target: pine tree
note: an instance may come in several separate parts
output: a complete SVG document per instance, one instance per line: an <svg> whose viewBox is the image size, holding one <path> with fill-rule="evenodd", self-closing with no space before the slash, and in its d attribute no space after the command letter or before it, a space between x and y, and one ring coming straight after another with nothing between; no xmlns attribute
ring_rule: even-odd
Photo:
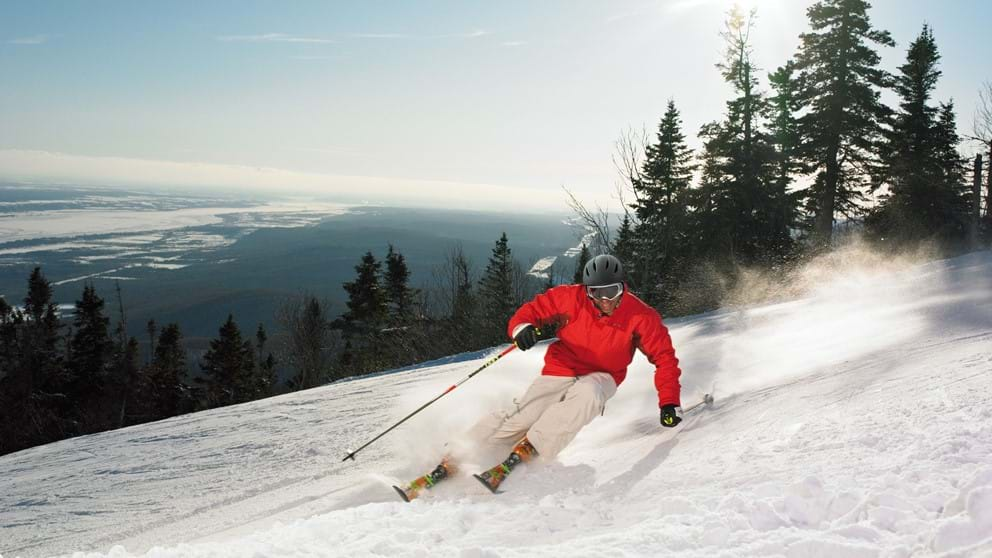
<svg viewBox="0 0 992 558"><path fill-rule="evenodd" d="M146 330L149 336L149 352L148 357L150 361L155 352L156 346L156 339L158 331L158 327L154 319L150 319L146 325Z"/></svg>
<svg viewBox="0 0 992 558"><path fill-rule="evenodd" d="M371 252L367 252L355 268L357 275L356 280L344 284L344 288L350 297L347 303L348 311L343 317L351 329L370 329L380 326L387 314L387 295L380 282L381 268L381 263L377 261Z"/></svg>
<svg viewBox="0 0 992 558"><path fill-rule="evenodd" d="M631 288L639 291L640 285L636 284L635 277L639 273L635 265L636 259L635 255L637 247L634 235L634 225L629 214L625 213L610 247L610 253L617 257L623 265L625 277Z"/></svg>
<svg viewBox="0 0 992 558"><path fill-rule="evenodd" d="M580 253L576 262L573 278L573 284L583 284L583 274L585 266L592 257L586 244L582 242Z"/></svg>
<svg viewBox="0 0 992 558"><path fill-rule="evenodd" d="M110 377L114 347L109 330L109 318L104 315L104 300L98 296L92 284L86 284L81 297L75 304L74 331L71 337L69 356L67 364L68 378L66 389L78 433L103 430L111 425L106 412L107 404L105 395Z"/></svg>
<svg viewBox="0 0 992 558"><path fill-rule="evenodd" d="M747 18L736 7L731 13L723 36L727 45L726 57L719 65L725 79L734 89L736 96L727 102L727 113L724 122L706 124L700 132L704 142L702 187L693 194L693 236L682 244L690 246L701 256L731 271L738 263L771 265L779 261L791 250L789 200L777 184L775 147L771 136L765 129L761 116L769 113L769 103L758 89L757 69L751 58L750 32L753 13Z"/></svg>
<svg viewBox="0 0 992 558"><path fill-rule="evenodd" d="M182 334L178 324L170 323L160 331L149 368L150 395L155 419L168 418L189 409L189 389L185 382L188 372Z"/></svg>
<svg viewBox="0 0 992 558"><path fill-rule="evenodd" d="M23 318L19 310L9 305L4 297L0 295L0 394L5 393L3 381L15 367L18 359L18 339L17 334L18 326L22 323ZM4 405L2 399L0 399L0 406Z"/></svg>
<svg viewBox="0 0 992 558"><path fill-rule="evenodd" d="M768 75L769 83L775 94L768 98L767 115L769 126L769 138L774 154L774 181L772 187L772 199L776 202L772 207L772 218L780 221L771 223L773 230L792 230L798 221L799 194L789 192L795 177L801 173L803 169L798 153L800 138L797 114L799 109L794 62L790 62Z"/></svg>
<svg viewBox="0 0 992 558"><path fill-rule="evenodd" d="M233 315L229 315L228 319L219 330L219 338L210 341L210 346L200 365L205 377L197 380L204 384L206 403L209 408L239 403L251 399L245 392L246 379L254 375L255 365L254 354L255 350L250 341L243 340L240 330L234 321Z"/></svg>
<svg viewBox="0 0 992 558"><path fill-rule="evenodd" d="M416 291L408 286L410 273L403 255L394 250L393 244L389 244L386 260L385 289L391 317L396 323L402 323L409 320L413 313L413 303Z"/></svg>
<svg viewBox="0 0 992 558"><path fill-rule="evenodd" d="M805 193L806 208L814 217L812 222L814 241L818 246L827 246L831 242L834 218L838 214L853 217L861 213L859 204L865 199L864 191L871 173L877 162L875 157L883 124L888 118L889 110L880 102L880 90L890 86L890 76L879 67L879 56L869 45L891 46L895 44L888 32L874 29L867 14L869 3L864 0L821 0L807 10L812 32L800 34L801 45L795 61L799 84L798 98L804 113L799 118L799 129L803 142L801 151L810 171L817 173L813 184Z"/></svg>
<svg viewBox="0 0 992 558"><path fill-rule="evenodd" d="M61 325L53 299L52 287L37 266L30 275L23 311L12 307L5 302L0 307L0 346L3 369L0 374L0 453L6 453L60 439L72 434L75 430L69 421L69 400L66 394L68 376L59 346Z"/></svg>
<svg viewBox="0 0 992 558"><path fill-rule="evenodd" d="M345 346L340 356L341 370L344 375L352 375L377 369L383 362L379 349L380 333L385 326L388 315L388 293L382 285L381 266L371 252L367 252L355 269L357 274L356 279L343 285L349 296L347 303L348 311L332 325L337 329L342 329Z"/></svg>
<svg viewBox="0 0 992 558"><path fill-rule="evenodd" d="M680 114L674 102L669 100L666 111L659 124L655 143L647 146L640 180L633 185L637 201L632 206L638 219L630 237L633 245L627 260L622 260L627 270L627 277L648 304L660 306L664 297L663 284L673 277L685 248L689 188L695 168L692 151L685 142Z"/></svg>
<svg viewBox="0 0 992 558"><path fill-rule="evenodd" d="M85 406L87 402L92 402L105 387L113 346L109 330L109 318L104 315L105 301L97 295L93 285L89 284L84 286L81 299L76 301L74 322L75 330L72 338L69 367L71 375L70 391L77 405Z"/></svg>
<svg viewBox="0 0 992 558"><path fill-rule="evenodd" d="M0 295L0 456L24 447L25 437L20 423L24 418L24 412L28 397L19 381L20 363L20 352L19 333L22 329L23 316L20 310L8 304L4 298Z"/></svg>
<svg viewBox="0 0 992 558"><path fill-rule="evenodd" d="M276 362L273 354L265 350L268 337L263 325L259 324L255 335L256 364L252 374L247 378L245 389L245 400L253 400L271 396L276 384L275 366Z"/></svg>
<svg viewBox="0 0 992 558"><path fill-rule="evenodd" d="M514 312L518 302L515 298L514 263L505 231L494 246L486 268L479 282L479 292L480 304L483 315L480 319L481 323L482 338L486 344L500 343L506 339L505 329L506 324Z"/></svg>
<svg viewBox="0 0 992 558"><path fill-rule="evenodd" d="M147 383L142 375L144 371L139 363L140 353L138 341L133 337L129 337L118 349L114 357L114 370L111 376L111 383L116 389L105 390L102 398L109 402L113 402L113 396L117 395L117 416L105 418L101 417L102 421L95 425L95 430L103 430L116 427L121 428L129 424L129 416L135 415L139 418L133 423L144 422L146 415L144 408L149 402L141 399L142 388ZM108 405L108 410L113 407Z"/></svg>
<svg viewBox="0 0 992 558"><path fill-rule="evenodd" d="M56 430L61 431L62 426L54 426L61 421L58 415L64 412L68 377L64 369L64 363L58 347L61 325L56 306L53 302L53 292L50 284L41 271L40 267L35 267L29 279L28 293L24 300L25 325L21 351L22 358L19 373L20 379L26 383L26 391L33 400L46 403L45 417L38 417L46 424L51 425L50 435Z"/></svg>
<svg viewBox="0 0 992 558"><path fill-rule="evenodd" d="M898 242L914 242L934 237L947 241L962 241L966 233L969 214L969 202L964 181L965 163L957 151L958 139L952 104L936 106L929 102L941 74L937 67L940 57L931 29L925 25L920 35L910 44L906 62L895 77L895 90L900 97L900 109L894 118L882 158L883 162L882 184L889 188L867 221L868 228L879 237Z"/></svg>

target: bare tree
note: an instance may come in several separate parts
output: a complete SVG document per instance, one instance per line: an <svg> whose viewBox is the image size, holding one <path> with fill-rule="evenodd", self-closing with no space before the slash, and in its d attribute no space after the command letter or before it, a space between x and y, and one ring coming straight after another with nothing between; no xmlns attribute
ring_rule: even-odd
<svg viewBox="0 0 992 558"><path fill-rule="evenodd" d="M615 151L611 158L619 177L615 185L615 197L623 212L632 222L636 222L636 216L631 213L630 209L633 204L627 200L639 200L638 192L643 181L642 172L646 148L649 143L649 135L645 129L638 130L626 128L615 143ZM593 209L588 208L568 189L564 188L569 198L568 204L579 219L583 232L580 236L594 254L609 253L612 245L612 230L609 212L598 206Z"/></svg>
<svg viewBox="0 0 992 558"><path fill-rule="evenodd" d="M979 101L974 118L973 129L973 135L968 137L983 144L988 155L987 159L989 163L988 178L986 184L986 205L985 210L986 216L992 216L992 169L992 82L985 82L979 92Z"/></svg>
<svg viewBox="0 0 992 558"><path fill-rule="evenodd" d="M286 301L277 312L276 321L286 333L285 344L282 351L285 359L296 371L290 383L294 389L306 389L320 385L332 377L332 360L337 344L337 338L329 327L328 312L331 305L326 301L322 301L309 294L304 294Z"/></svg>
<svg viewBox="0 0 992 558"><path fill-rule="evenodd" d="M432 272L432 280L425 296L425 314L434 317L449 317L458 313L459 307L464 302L464 298L469 295L475 279L472 263L466 255L461 244L455 244L448 249L443 263L435 267Z"/></svg>
<svg viewBox="0 0 992 558"><path fill-rule="evenodd" d="M570 199L566 202L578 218L582 233L579 235L595 254L608 253L610 249L612 232L610 224L610 215L606 210L597 205L594 210L587 208L568 188L562 187Z"/></svg>
<svg viewBox="0 0 992 558"><path fill-rule="evenodd" d="M613 164L617 171L621 181L618 185L618 191L630 190L636 198L636 188L644 181L642 172L646 150L649 143L649 136L647 130L643 128L639 131L635 131L632 127L622 131L620 138L615 142L615 151L612 157Z"/></svg>

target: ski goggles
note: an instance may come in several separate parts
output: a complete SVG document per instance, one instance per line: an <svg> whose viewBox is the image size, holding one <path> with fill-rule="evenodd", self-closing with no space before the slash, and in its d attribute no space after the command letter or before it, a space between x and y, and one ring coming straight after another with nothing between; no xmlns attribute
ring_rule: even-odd
<svg viewBox="0 0 992 558"><path fill-rule="evenodd" d="M623 293L623 283L615 283L613 284L598 286L587 286L586 289L588 297L594 299L614 301Z"/></svg>

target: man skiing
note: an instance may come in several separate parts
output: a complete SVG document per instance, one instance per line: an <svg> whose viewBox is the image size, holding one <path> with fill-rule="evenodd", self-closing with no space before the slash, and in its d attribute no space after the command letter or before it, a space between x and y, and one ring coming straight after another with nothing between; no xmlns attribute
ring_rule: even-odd
<svg viewBox="0 0 992 558"><path fill-rule="evenodd" d="M536 345L541 326L558 324L558 339L548 347L542 373L510 409L485 416L468 431L467 439L483 446L475 450L510 450L509 456L499 464L475 477L493 492L516 465L538 456L550 460L569 444L583 427L605 411L605 406L623 380L636 348L640 349L655 367L654 381L658 393L661 425L670 428L679 424L680 389L678 361L667 329L656 311L627 290L621 262L613 255L598 255L584 266L582 284L554 287L520 307L508 322L508 334L520 350L526 351ZM430 487L455 471L454 459L447 457L435 470L411 483L407 489L396 487L405 500L415 498L421 489Z"/></svg>

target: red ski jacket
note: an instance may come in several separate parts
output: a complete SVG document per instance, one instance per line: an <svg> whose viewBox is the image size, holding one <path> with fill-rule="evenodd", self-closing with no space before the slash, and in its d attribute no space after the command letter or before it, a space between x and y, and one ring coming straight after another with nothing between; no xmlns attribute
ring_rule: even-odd
<svg viewBox="0 0 992 558"><path fill-rule="evenodd" d="M618 386L624 379L636 349L640 349L656 368L654 380L659 397L659 406L669 404L680 405L680 389L679 378L681 373L669 333L658 312L626 290L617 309L609 316L603 316L587 296L584 285L566 285L550 289L519 308L509 321L508 332L511 337L518 326L529 323L538 326L555 323L559 325L558 340L551 344L546 353L543 374L553 376L580 376L596 372L610 373Z"/></svg>

